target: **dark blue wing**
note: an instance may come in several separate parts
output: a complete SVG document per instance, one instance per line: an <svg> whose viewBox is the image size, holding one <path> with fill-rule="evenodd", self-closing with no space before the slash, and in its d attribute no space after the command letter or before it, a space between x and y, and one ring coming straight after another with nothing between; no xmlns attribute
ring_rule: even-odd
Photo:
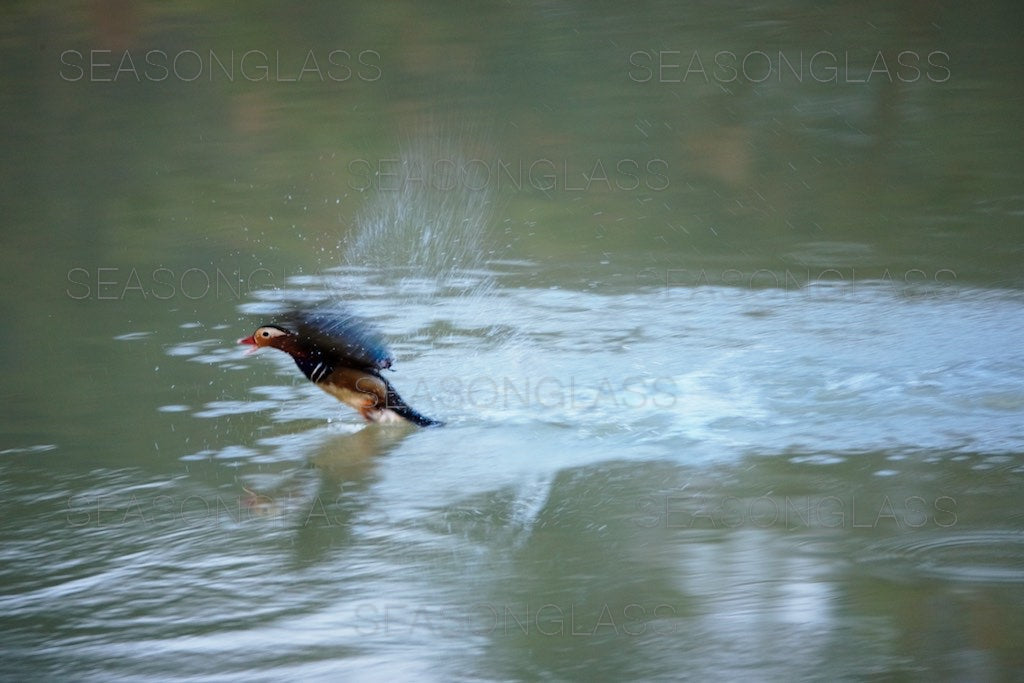
<svg viewBox="0 0 1024 683"><path fill-rule="evenodd" d="M382 338L361 320L340 306L328 305L309 309L295 309L282 316L286 324L302 341L318 351L318 355L332 367L357 367L377 370L389 368L393 362L393 358Z"/></svg>

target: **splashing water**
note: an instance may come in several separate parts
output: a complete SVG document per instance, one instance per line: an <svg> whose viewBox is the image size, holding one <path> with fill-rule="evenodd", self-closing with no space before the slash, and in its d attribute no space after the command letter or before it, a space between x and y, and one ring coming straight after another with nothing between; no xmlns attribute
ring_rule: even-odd
<svg viewBox="0 0 1024 683"><path fill-rule="evenodd" d="M447 284L481 268L489 255L486 244L494 209L495 193L488 169L493 168L486 145L476 142L472 133L453 133L442 131L420 134L400 152L394 176L385 180L378 175L377 193L357 217L357 233L345 249L345 265L404 271L413 279L432 280L439 284Z"/></svg>
<svg viewBox="0 0 1024 683"><path fill-rule="evenodd" d="M348 299L339 292L359 291L365 296L398 305L406 322L415 318L420 349L424 341L433 346L465 344L467 328L477 344L486 339L507 348L523 346L524 340L506 326L495 324L493 314L497 283L493 266L498 257L492 233L498 195L492 172L498 155L478 127L444 123L423 126L403 143L392 177L378 182L376 192L357 215L355 232L341 241L344 254L342 266L318 284L336 293L336 298ZM453 319L451 308L438 302L457 301L459 314ZM386 327L389 321L377 318L376 322Z"/></svg>

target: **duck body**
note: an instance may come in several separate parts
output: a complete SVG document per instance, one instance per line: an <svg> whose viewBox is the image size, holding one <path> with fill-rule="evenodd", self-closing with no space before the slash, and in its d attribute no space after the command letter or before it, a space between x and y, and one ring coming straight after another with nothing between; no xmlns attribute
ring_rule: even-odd
<svg viewBox="0 0 1024 683"><path fill-rule="evenodd" d="M436 426L444 424L419 413L406 403L381 372L391 367L393 358L381 338L356 318L338 309L319 308L311 310L293 310L281 316L280 322L261 326L252 335L237 341L253 347L251 352L263 347L272 347L288 353L305 376L324 391L354 409L370 422L400 422L404 420L420 426Z"/></svg>

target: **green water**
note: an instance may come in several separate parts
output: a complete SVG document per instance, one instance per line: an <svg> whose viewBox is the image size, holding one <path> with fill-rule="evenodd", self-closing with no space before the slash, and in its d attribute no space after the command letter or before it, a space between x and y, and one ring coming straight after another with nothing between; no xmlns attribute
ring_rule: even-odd
<svg viewBox="0 0 1024 683"><path fill-rule="evenodd" d="M0 89L4 402L0 414L0 669L6 677L425 680L923 679L1015 680L1024 668L1024 513L1024 388L1020 97L1024 59L1017 6L933 7L913 3L745 5L482 3L220 7L118 2L8 7L0 38L4 67ZM363 425L355 414L306 382L283 354L244 355L233 342L267 319L279 299L341 299L383 331L397 358L391 381L416 408L449 424L438 431Z"/></svg>

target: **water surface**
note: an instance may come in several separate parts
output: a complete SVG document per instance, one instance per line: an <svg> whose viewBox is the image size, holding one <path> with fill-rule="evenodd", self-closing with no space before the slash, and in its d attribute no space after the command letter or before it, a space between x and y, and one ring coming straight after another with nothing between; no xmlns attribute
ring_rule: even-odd
<svg viewBox="0 0 1024 683"><path fill-rule="evenodd" d="M797 2L772 8L525 4L467 9L314 5L298 13L102 4L13 11L0 43L5 58L2 275L4 311L0 553L0 667L6 675L101 680L129 678L522 680L943 678L1012 681L1024 667L1024 519L1018 497L1024 480L1024 300L1021 293L1020 47L1010 5L982 10L876 3L852 11ZM448 422L442 430L368 425L304 379L284 353L245 355L233 341L269 318L283 301L341 300L383 332L398 359L389 378L415 408ZM266 58L267 77L245 77L237 60ZM810 71L809 58L836 59L835 81ZM160 80L145 56L183 60ZM752 68L731 81L715 55L729 63ZM130 53L136 72L102 65ZM237 69L211 71L212 55ZM319 69L301 74L311 52Z"/></svg>

